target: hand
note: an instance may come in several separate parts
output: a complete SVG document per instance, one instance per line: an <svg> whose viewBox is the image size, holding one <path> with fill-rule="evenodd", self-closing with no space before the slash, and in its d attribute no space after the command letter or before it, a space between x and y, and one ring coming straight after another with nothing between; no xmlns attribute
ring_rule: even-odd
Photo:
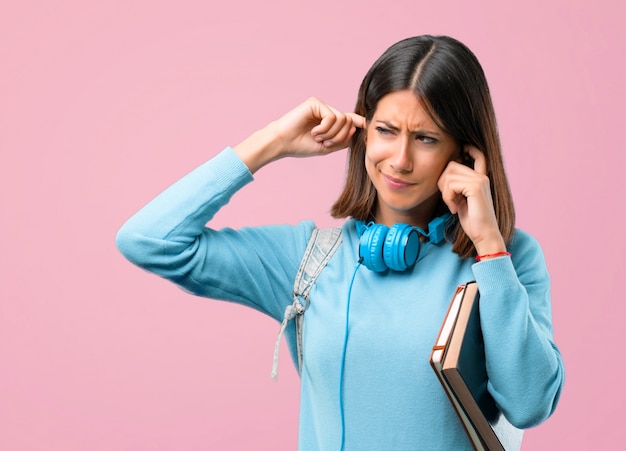
<svg viewBox="0 0 626 451"><path fill-rule="evenodd" d="M343 113L316 98L312 97L270 124L252 135L234 148L253 173L271 161L288 156L301 157L320 155L324 155L347 147L357 127L364 128L366 124L365 117L352 113Z"/></svg>
<svg viewBox="0 0 626 451"><path fill-rule="evenodd" d="M348 147L351 136L355 133L356 127L365 128L365 118L354 113L343 113L316 98L312 97L269 125L274 128L281 144L283 156L309 156L321 154L326 154Z"/></svg>
<svg viewBox="0 0 626 451"><path fill-rule="evenodd" d="M472 241L479 256L507 250L499 229L494 209L490 188L490 181L487 175L487 165L484 153L475 147L468 145L462 150L474 159L474 169L468 167L456 161L451 161L443 172L438 182L438 186L442 194L442 198L452 213L457 214L462 228Z"/></svg>

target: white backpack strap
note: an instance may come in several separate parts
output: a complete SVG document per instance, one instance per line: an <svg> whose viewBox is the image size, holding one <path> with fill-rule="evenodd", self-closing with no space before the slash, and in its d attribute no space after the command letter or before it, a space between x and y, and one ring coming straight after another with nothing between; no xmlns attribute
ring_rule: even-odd
<svg viewBox="0 0 626 451"><path fill-rule="evenodd" d="M294 282L293 303L287 306L274 349L273 366L271 376L273 380L277 380L278 370L278 358L281 338L290 320L295 318L296 324L296 339L299 375L301 374L303 358L302 335L304 313L309 305L309 293L320 273L342 242L341 227L332 228L313 229Z"/></svg>

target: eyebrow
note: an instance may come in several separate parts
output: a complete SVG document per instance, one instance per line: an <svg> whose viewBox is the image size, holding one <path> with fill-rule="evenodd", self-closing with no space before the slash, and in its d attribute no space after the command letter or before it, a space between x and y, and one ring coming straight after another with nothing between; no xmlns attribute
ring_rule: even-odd
<svg viewBox="0 0 626 451"><path fill-rule="evenodd" d="M433 130L423 129L419 129L415 130L411 130L410 132L414 134L428 135L439 136L437 137L442 136L442 133ZM400 129L396 126L384 120L376 120L376 122L382 124L389 129L395 131L400 131Z"/></svg>

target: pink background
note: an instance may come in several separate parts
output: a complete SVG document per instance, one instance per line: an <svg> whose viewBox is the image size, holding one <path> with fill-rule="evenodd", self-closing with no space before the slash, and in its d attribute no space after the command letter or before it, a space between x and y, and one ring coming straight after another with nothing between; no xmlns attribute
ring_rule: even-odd
<svg viewBox="0 0 626 451"><path fill-rule="evenodd" d="M121 223L160 190L197 165L313 94L345 110L352 109L360 80L375 58L394 41L418 33L451 34L469 45L483 63L495 101L507 165L518 210L518 226L531 232L542 242L553 279L553 309L556 338L566 360L567 380L559 408L551 419L526 434L525 449L610 449L623 442L623 414L626 398L619 366L623 354L625 305L619 257L624 256L625 76L623 62L626 37L621 2L572 0L509 2L320 0L316 2L285 1L56 1L2 2L0 22L0 449L10 451L272 449L295 449L298 402L296 373L283 346L279 384L270 381L272 348L279 325L246 309L193 297L127 263L115 249L114 236ZM343 182L344 152L327 158L282 161L267 168L219 214L214 224L235 226L314 219L321 225L333 224L326 213ZM310 199L306 206L293 205L301 197Z"/></svg>

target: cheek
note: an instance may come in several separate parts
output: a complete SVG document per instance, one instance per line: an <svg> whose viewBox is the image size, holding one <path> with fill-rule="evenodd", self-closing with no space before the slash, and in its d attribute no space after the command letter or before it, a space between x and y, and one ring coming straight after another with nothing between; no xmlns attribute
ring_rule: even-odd
<svg viewBox="0 0 626 451"><path fill-rule="evenodd" d="M389 157L388 152L388 146L385 146L384 143L377 139L369 139L366 144L366 150L365 154L366 162L369 162L374 165L378 164L382 161Z"/></svg>
<svg viewBox="0 0 626 451"><path fill-rule="evenodd" d="M385 150L385 146L381 146L380 140L368 140L364 160L365 168L370 180L376 187L379 182L381 166L388 156Z"/></svg>
<svg viewBox="0 0 626 451"><path fill-rule="evenodd" d="M364 163L366 171L370 179L373 179L373 177L376 171L376 161L372 159L372 154L367 146L364 158Z"/></svg>
<svg viewBox="0 0 626 451"><path fill-rule="evenodd" d="M446 168L451 159L447 158L443 160L439 162L438 161L437 170L437 177L441 176L441 175Z"/></svg>
<svg viewBox="0 0 626 451"><path fill-rule="evenodd" d="M419 167L416 167L415 170L420 173L428 175L428 178L434 181L438 181L443 172L446 168L450 159L434 158L426 160L423 159L418 163Z"/></svg>
<svg viewBox="0 0 626 451"><path fill-rule="evenodd" d="M436 153L432 155L432 158L429 163L434 170L435 168L439 176L444 171L450 161L455 160L459 156L456 152L454 146L449 145L439 149Z"/></svg>

